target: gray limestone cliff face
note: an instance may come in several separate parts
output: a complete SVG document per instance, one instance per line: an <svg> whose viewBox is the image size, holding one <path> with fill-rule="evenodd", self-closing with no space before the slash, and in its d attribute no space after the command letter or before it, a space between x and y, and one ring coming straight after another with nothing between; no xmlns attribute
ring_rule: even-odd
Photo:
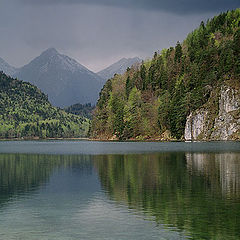
<svg viewBox="0 0 240 240"><path fill-rule="evenodd" d="M205 135L206 137L205 129L206 131L206 127L208 124L208 111L203 109L200 109L190 114L187 118L185 129L185 140L197 140L199 136L203 135L203 139Z"/></svg>
<svg viewBox="0 0 240 240"><path fill-rule="evenodd" d="M213 116L213 114L208 109L203 107L190 114L187 118L185 129L185 140L235 140L240 138L240 91L229 86L223 85L220 90L218 102L218 112L217 116Z"/></svg>

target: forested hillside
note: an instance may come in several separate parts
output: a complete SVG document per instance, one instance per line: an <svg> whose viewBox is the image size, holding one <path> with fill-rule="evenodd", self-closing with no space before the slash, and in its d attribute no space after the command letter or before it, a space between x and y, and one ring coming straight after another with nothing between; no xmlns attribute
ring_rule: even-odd
<svg viewBox="0 0 240 240"><path fill-rule="evenodd" d="M77 115L84 117L88 119L92 119L92 114L95 107L96 106L92 106L91 103L83 104L77 103L63 109L68 113L69 113Z"/></svg>
<svg viewBox="0 0 240 240"><path fill-rule="evenodd" d="M220 98L219 93L222 86L225 85L229 86L238 92L240 88L240 9L236 9L219 15L206 22L201 22L199 28L190 33L182 43L177 43L175 47L164 49L160 52L155 52L153 59L148 61L143 62L137 67L130 68L122 75L116 75L111 79L107 81L101 92L94 115L91 134L93 138L106 139L183 139L187 116L201 107L210 111L212 116L217 116L219 110L218 103ZM239 122L239 107L234 116ZM214 122L214 118L207 121ZM211 126L209 131L215 130Z"/></svg>
<svg viewBox="0 0 240 240"><path fill-rule="evenodd" d="M85 118L69 114L64 111L54 107L50 104L46 95L41 92L38 88L29 83L17 80L10 77L1 72L0 73L0 138L30 138L37 137L42 138L73 137L81 137L87 135L89 122Z"/></svg>

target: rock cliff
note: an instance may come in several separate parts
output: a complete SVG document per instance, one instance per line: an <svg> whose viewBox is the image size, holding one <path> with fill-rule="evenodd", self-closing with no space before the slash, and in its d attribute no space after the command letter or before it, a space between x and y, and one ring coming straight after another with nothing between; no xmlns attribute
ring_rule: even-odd
<svg viewBox="0 0 240 240"><path fill-rule="evenodd" d="M187 118L185 129L185 140L240 140L240 92L239 87L237 87L232 84L225 84L217 90L215 90L215 94L212 95L206 105L201 108L190 114Z"/></svg>

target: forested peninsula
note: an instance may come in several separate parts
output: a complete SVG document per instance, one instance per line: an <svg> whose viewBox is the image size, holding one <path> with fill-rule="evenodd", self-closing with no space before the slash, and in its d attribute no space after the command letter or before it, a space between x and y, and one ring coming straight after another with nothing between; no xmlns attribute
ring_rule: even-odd
<svg viewBox="0 0 240 240"><path fill-rule="evenodd" d="M99 99L95 110L91 127L91 138L96 139L102 139L107 140L111 139L122 140L132 139L147 140L240 140L240 9L226 12L214 17L205 23L201 22L200 27L190 33L182 43L178 42L175 47L171 47L155 53L152 59L144 61L140 64L127 69L123 75L116 74L113 78L108 80L101 91Z"/></svg>
<svg viewBox="0 0 240 240"><path fill-rule="evenodd" d="M84 137L87 135L89 127L89 122L86 118L74 115L52 106L48 100L48 97L35 86L29 83L14 79L0 71L0 139L11 139L16 138L20 139L22 138L26 139L41 138L67 138Z"/></svg>

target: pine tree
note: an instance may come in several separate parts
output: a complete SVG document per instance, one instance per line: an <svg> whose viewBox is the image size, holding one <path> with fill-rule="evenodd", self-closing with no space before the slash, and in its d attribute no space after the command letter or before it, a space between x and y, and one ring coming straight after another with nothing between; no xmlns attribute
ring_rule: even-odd
<svg viewBox="0 0 240 240"><path fill-rule="evenodd" d="M175 57L174 58L175 62L180 62L182 55L182 48L180 42L178 41L176 46L175 49Z"/></svg>

